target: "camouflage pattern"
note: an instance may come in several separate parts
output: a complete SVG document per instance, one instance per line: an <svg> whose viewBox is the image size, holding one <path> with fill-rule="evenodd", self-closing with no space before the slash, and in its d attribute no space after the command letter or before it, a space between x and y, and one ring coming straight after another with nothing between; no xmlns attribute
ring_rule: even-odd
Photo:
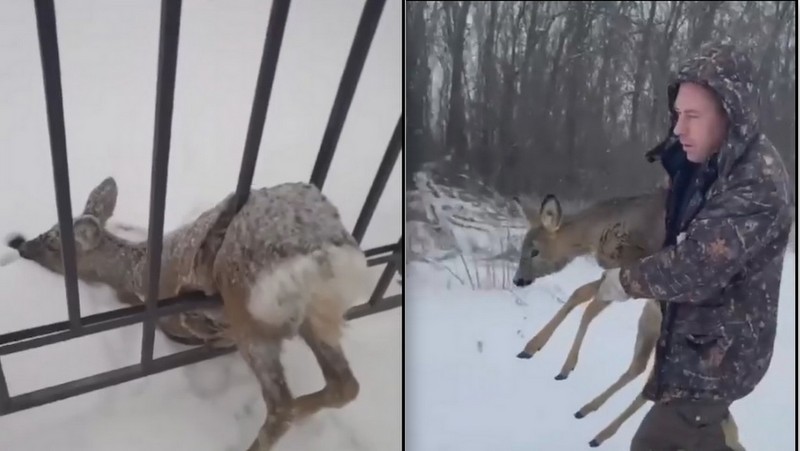
<svg viewBox="0 0 800 451"><path fill-rule="evenodd" d="M691 182L697 186L679 217L671 217L668 209L667 221L676 221L684 238L677 244L673 235L662 250L621 269L620 280L627 293L633 298L654 298L661 301L663 316L653 375L645 385L643 396L654 401L682 399L734 401L748 395L762 379L771 362L776 331L779 292L784 254L790 233L792 200L788 175L780 156L767 137L760 133L757 119L758 93L753 77L752 64L729 44L719 43L702 48L700 55L684 63L668 88L670 112L681 82L694 82L709 87L717 94L730 122L726 140L717 154L701 167L698 177ZM672 178L686 159L679 143L662 154L662 164Z"/></svg>

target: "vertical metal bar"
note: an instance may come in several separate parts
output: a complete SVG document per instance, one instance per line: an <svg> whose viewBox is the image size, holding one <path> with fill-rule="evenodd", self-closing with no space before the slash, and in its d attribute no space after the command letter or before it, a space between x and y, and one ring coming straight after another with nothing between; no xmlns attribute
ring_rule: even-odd
<svg viewBox="0 0 800 451"><path fill-rule="evenodd" d="M151 184L148 241L148 284L146 300L146 315L143 325L141 360L143 366L148 369L153 358L156 304L159 295L164 219L172 120L181 9L181 0L162 0L157 81L155 122L153 156L151 172Z"/></svg>
<svg viewBox="0 0 800 451"><path fill-rule="evenodd" d="M235 196L236 200L236 212L242 207L248 198L263 132L269 102L289 9L290 0L275 0L272 4L261 61L246 139Z"/></svg>
<svg viewBox="0 0 800 451"><path fill-rule="evenodd" d="M80 328L81 324L76 262L76 255L71 206L68 161L67 157L59 56L55 14L53 0L36 0L34 4L42 65L48 124L58 217L61 237L62 259L64 271L68 313L71 329L76 330Z"/></svg>
<svg viewBox="0 0 800 451"><path fill-rule="evenodd" d="M0 358L0 416L9 410L10 410L10 397L8 388L2 366L2 362Z"/></svg>
<svg viewBox="0 0 800 451"><path fill-rule="evenodd" d="M399 264L402 264L403 238L402 234L391 257L393 257L387 264L378 281L368 302L369 305L375 305L383 296Z"/></svg>
<svg viewBox="0 0 800 451"><path fill-rule="evenodd" d="M401 148L401 141L403 126L403 117L401 114L388 145L362 209L354 227L353 235L357 242L361 243L367 228L379 201L398 156Z"/></svg>
<svg viewBox="0 0 800 451"><path fill-rule="evenodd" d="M385 0L366 0L357 29L333 105L329 119L312 173L310 182L322 190L347 115L372 41L385 4Z"/></svg>

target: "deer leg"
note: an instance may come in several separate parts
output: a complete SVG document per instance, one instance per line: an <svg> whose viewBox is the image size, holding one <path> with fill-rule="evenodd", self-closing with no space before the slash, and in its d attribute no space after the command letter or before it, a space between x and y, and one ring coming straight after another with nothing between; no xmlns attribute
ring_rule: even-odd
<svg viewBox="0 0 800 451"><path fill-rule="evenodd" d="M576 418L582 418L598 409L612 396L623 387L641 375L645 370L650 356L655 346L659 335L660 313L656 306L655 311L651 308L650 304L646 304L639 318L636 339L634 347L633 358L628 369L612 384L603 392L594 399L582 407L575 415Z"/></svg>
<svg viewBox="0 0 800 451"><path fill-rule="evenodd" d="M580 323L578 330L570 350L560 372L555 378L557 380L564 380L568 377L569 373L573 371L577 363L579 352L588 329L589 323L605 309L610 303L610 301L600 301L594 298L584 311Z"/></svg>
<svg viewBox="0 0 800 451"><path fill-rule="evenodd" d="M290 336L290 328L283 322L268 324L252 316L246 308L251 296L250 289L239 280L229 277L225 272L221 272L214 277L223 299L225 316L231 323L230 337L235 343L238 350L258 381L266 407L267 413L265 420L247 451L269 451L291 427L293 397L285 378L284 369L280 359L281 349L283 340Z"/></svg>
<svg viewBox="0 0 800 451"><path fill-rule="evenodd" d="M593 438L589 443L590 447L598 447L605 441L616 433L621 425L644 405L648 401L639 393L629 406L604 429Z"/></svg>
<svg viewBox="0 0 800 451"><path fill-rule="evenodd" d="M193 334L186 328L183 320L184 316L183 314L175 314L157 319L156 323L159 329L171 340L177 343L189 346L198 346L206 344L206 342Z"/></svg>
<svg viewBox="0 0 800 451"><path fill-rule="evenodd" d="M267 417L254 440L247 451L269 451L290 427L292 419L292 395L285 379L283 368L280 361L281 341L252 336L238 340L239 351L258 379L267 409Z"/></svg>
<svg viewBox="0 0 800 451"><path fill-rule="evenodd" d="M306 320L301 326L299 333L313 353L321 369L326 384L321 390L298 397L294 402L294 418L298 420L312 415L324 408L340 408L348 404L357 397L359 390L359 384L353 374L348 361L344 354L339 342L338 334L329 334L322 330L312 321Z"/></svg>
<svg viewBox="0 0 800 451"><path fill-rule="evenodd" d="M583 285L576 289L565 304L559 309L553 317L526 345L523 351L517 355L518 358L529 359L545 345L552 335L557 327L561 324L568 314L576 307L592 299L596 292L600 282L601 281L597 280Z"/></svg>

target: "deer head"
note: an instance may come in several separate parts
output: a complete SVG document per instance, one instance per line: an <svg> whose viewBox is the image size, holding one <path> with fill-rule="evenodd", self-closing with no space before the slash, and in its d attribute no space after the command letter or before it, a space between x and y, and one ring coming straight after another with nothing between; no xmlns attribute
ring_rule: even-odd
<svg viewBox="0 0 800 451"><path fill-rule="evenodd" d="M114 212L117 196L117 186L115 181L112 177L108 177L92 190L89 195L83 211L73 222L78 272L78 277L90 280L97 269L89 267L88 262L106 234L104 228L107 221ZM8 245L16 249L22 258L33 261L45 268L59 274L64 274L62 260L60 228L57 222L51 228L28 241L20 235L9 241Z"/></svg>
<svg viewBox="0 0 800 451"><path fill-rule="evenodd" d="M563 213L560 203L554 195L548 194L537 209L529 199L514 197L515 201L529 222L529 228L523 240L518 266L513 282L516 286L521 287L529 285L536 279L556 272L562 269L570 260L568 253L570 246L566 245L561 238L561 229Z"/></svg>

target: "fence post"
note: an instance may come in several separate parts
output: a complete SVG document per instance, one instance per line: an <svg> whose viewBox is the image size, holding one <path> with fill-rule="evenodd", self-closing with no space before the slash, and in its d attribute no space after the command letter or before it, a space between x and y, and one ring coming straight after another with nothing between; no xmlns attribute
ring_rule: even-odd
<svg viewBox="0 0 800 451"><path fill-rule="evenodd" d="M400 238L390 260L387 263L378 281L368 302L370 306L374 306L382 297L389 285L393 276L399 265L402 265L403 239L402 233ZM399 263L398 260L402 260Z"/></svg>
<svg viewBox="0 0 800 451"><path fill-rule="evenodd" d="M146 316L143 325L141 360L142 365L147 368L153 360L155 328L156 303L159 297L159 292L163 239L164 216L174 95L181 10L181 0L162 0L158 64L154 142L151 175L151 187L147 253L148 259L147 266L148 287L145 303Z"/></svg>
<svg viewBox="0 0 800 451"><path fill-rule="evenodd" d="M235 211L239 211L247 200L251 186L266 118L272 88L290 4L290 0L273 0L257 81L245 143L235 196Z"/></svg>
<svg viewBox="0 0 800 451"><path fill-rule="evenodd" d="M80 305L77 278L76 254L71 203L68 162L67 157L62 92L60 77L60 67L55 14L53 0L35 0L35 9L47 111L48 129L49 133L58 218L61 238L62 259L64 272L69 321L72 330L77 331L81 326Z"/></svg>
<svg viewBox="0 0 800 451"><path fill-rule="evenodd" d="M366 0L351 49L347 59L320 148L311 176L311 183L322 189L351 103L376 29L385 4L385 0Z"/></svg>
<svg viewBox="0 0 800 451"><path fill-rule="evenodd" d="M401 115L395 128L377 172L355 225L352 233L358 244L362 241L373 214L377 206L400 151L403 126L403 115Z"/></svg>
<svg viewBox="0 0 800 451"><path fill-rule="evenodd" d="M11 401L7 384L3 370L2 365L2 361L0 358L0 416L9 410Z"/></svg>

